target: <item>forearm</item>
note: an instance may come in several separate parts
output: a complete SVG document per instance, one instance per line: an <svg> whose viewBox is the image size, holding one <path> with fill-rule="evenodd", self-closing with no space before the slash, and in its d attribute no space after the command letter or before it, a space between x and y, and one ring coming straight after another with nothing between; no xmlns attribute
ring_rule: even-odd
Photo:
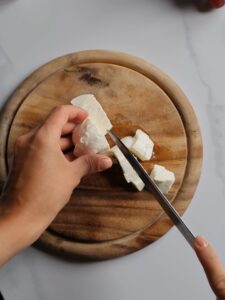
<svg viewBox="0 0 225 300"><path fill-rule="evenodd" d="M38 239L42 231L41 224L36 222L28 215L25 212L23 213L15 210L5 211L1 206L0 211L0 267L12 257Z"/></svg>

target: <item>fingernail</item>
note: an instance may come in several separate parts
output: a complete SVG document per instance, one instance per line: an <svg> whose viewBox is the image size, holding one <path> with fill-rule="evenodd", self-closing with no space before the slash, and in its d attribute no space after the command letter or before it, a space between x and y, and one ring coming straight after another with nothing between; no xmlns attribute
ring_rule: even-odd
<svg viewBox="0 0 225 300"><path fill-rule="evenodd" d="M109 158L102 158L99 163L99 170L102 171L111 167L112 165L112 160Z"/></svg>
<svg viewBox="0 0 225 300"><path fill-rule="evenodd" d="M195 241L195 242L198 247L205 248L208 246L208 241L204 238L202 236L198 236Z"/></svg>

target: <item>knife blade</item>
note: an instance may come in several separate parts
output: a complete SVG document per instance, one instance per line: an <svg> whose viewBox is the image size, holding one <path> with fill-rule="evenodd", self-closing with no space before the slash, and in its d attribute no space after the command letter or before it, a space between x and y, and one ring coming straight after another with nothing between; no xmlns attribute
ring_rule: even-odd
<svg viewBox="0 0 225 300"><path fill-rule="evenodd" d="M150 190L165 212L170 218L175 226L176 226L183 236L187 241L192 248L193 248L194 242L195 237L186 225L181 218L179 214L176 210L171 204L168 199L161 191L155 183L150 177L143 167L138 161L135 157L123 143L112 131L113 130L109 130L107 131L109 135L114 142L119 148L130 164L144 183L146 188Z"/></svg>

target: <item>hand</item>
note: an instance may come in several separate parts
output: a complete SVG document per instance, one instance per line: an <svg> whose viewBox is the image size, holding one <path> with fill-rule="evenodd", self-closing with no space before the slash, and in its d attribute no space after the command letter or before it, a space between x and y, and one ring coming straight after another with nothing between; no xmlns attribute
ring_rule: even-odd
<svg viewBox="0 0 225 300"><path fill-rule="evenodd" d="M38 128L18 138L15 145L14 158L7 182L2 195L0 226L0 245L4 245L4 249L0 249L0 265L7 259L26 246L34 242L48 226L68 201L74 188L78 185L82 177L95 172L102 171L112 166L111 159L105 156L93 154L83 155L76 160L72 153L66 154L62 152L72 147L72 140L68 136L78 123L82 123L87 116L87 113L79 108L74 107L70 105L65 105L54 109L44 123Z"/></svg>
<svg viewBox="0 0 225 300"><path fill-rule="evenodd" d="M195 239L195 242L194 247L197 255L204 269L209 282L211 287L215 293L219 300L225 300L225 269L223 265L212 246L203 238L199 236Z"/></svg>

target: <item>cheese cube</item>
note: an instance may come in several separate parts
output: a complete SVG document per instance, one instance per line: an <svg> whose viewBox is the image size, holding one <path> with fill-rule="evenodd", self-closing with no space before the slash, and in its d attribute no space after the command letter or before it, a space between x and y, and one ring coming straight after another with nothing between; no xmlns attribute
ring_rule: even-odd
<svg viewBox="0 0 225 300"><path fill-rule="evenodd" d="M132 145L133 145L134 141L134 137L130 136L126 136L121 139L121 140L128 149L130 150Z"/></svg>
<svg viewBox="0 0 225 300"><path fill-rule="evenodd" d="M74 153L77 157L89 152L100 153L107 151L111 148L110 147L105 137L99 130L92 122L88 117L80 126L77 126L73 132L72 138L73 142L75 145Z"/></svg>
<svg viewBox="0 0 225 300"><path fill-rule="evenodd" d="M126 147L130 150L131 147L134 141L134 138L131 136L126 136L121 139L121 140ZM104 153L105 154L109 156L113 156L114 154L111 148L110 150Z"/></svg>
<svg viewBox="0 0 225 300"><path fill-rule="evenodd" d="M162 192L163 193L165 194L169 192L172 186L175 181L175 177L174 173L168 170L164 167L156 164L155 166L154 164L153 170L152 170L150 175L151 179L153 179L156 184Z"/></svg>
<svg viewBox="0 0 225 300"><path fill-rule="evenodd" d="M118 147L119 146L115 146L112 148L111 149L116 157L123 171L124 175L125 178L128 183L132 183L140 192L144 187L144 183L143 182L138 175L131 165L129 163L121 151Z"/></svg>
<svg viewBox="0 0 225 300"><path fill-rule="evenodd" d="M75 106L81 107L83 109L88 112L89 116L88 117L97 128L104 136L108 132L106 131L111 129L112 125L110 121L102 107L93 94L85 94L77 97L71 100L71 104Z"/></svg>
<svg viewBox="0 0 225 300"><path fill-rule="evenodd" d="M143 161L148 160L151 158L153 151L154 144L150 138L146 133L139 129L138 129L134 137L134 141L130 148L131 152L136 155L139 159Z"/></svg>

